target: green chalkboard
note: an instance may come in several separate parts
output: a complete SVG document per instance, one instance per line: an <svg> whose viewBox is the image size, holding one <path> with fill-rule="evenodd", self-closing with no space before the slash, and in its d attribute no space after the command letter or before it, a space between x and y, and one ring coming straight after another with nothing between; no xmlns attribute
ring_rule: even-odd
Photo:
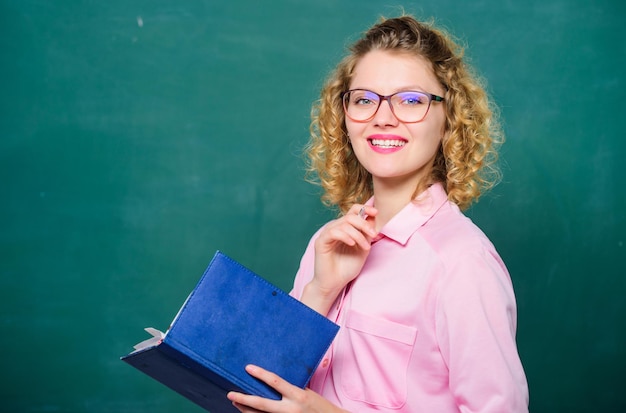
<svg viewBox="0 0 626 413"><path fill-rule="evenodd" d="M318 189L304 181L302 148L307 140L310 108L325 77L344 52L345 45L383 15L396 15L403 9L421 18L433 18L468 44L466 54L485 77L502 112L507 140L501 156L504 181L468 213L492 239L509 267L516 288L519 313L518 344L529 380L532 412L626 412L623 390L626 383L626 207L624 162L626 151L624 135L626 46L625 3L616 1L551 0L458 2L449 0L396 2L315 0L229 1L75 1L55 2L2 0L0 6L0 347L3 357L0 392L4 412L200 412L197 407L118 360L145 336L142 327L166 327L218 248L287 290L310 235L334 214L320 206Z"/></svg>

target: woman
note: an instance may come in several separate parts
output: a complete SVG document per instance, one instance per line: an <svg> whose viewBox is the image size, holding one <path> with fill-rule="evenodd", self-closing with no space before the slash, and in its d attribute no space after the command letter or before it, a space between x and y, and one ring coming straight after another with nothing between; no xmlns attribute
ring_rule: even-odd
<svg viewBox="0 0 626 413"><path fill-rule="evenodd" d="M340 209L341 216L322 227L311 239L297 274L292 295L342 326L341 330L313 376L308 388L303 390L258 367L250 365L247 372L275 388L284 396L280 402L231 392L228 397L241 412L493 412L524 412L528 410L528 388L515 343L516 315L515 299L508 271L489 239L461 212L496 182L495 150L501 134L483 88L462 61L459 49L444 33L406 16L381 21L356 42L325 85L313 121L309 154L312 168L324 190L323 201Z"/></svg>

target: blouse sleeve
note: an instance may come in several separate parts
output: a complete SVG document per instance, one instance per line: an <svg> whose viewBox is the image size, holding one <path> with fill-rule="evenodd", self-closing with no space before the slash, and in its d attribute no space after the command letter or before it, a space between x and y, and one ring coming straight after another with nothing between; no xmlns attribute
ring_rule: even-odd
<svg viewBox="0 0 626 413"><path fill-rule="evenodd" d="M315 252L314 246L314 242L319 233L320 229L313 236L310 240L304 253L300 261L300 265L295 277L293 287L289 294L296 299L300 300L305 286L310 282L313 277Z"/></svg>
<svg viewBox="0 0 626 413"><path fill-rule="evenodd" d="M528 412L528 387L515 342L516 322L516 305L512 284L507 270L497 253L484 245L463 253L448 265L438 299L436 311L436 329L441 351L449 370L450 387L461 412Z"/></svg>

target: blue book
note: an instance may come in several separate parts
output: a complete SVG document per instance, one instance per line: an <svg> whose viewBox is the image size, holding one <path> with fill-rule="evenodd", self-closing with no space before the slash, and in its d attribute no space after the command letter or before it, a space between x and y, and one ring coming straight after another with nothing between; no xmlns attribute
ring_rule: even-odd
<svg viewBox="0 0 626 413"><path fill-rule="evenodd" d="M249 375L244 369L247 364L255 364L275 373L294 385L304 389L339 329L337 325L227 256L218 251L197 285L188 298L165 334L150 328L146 329L154 337L135 346L136 350L121 359L212 413L237 412L225 395L231 390L279 400L281 395L262 382Z"/></svg>

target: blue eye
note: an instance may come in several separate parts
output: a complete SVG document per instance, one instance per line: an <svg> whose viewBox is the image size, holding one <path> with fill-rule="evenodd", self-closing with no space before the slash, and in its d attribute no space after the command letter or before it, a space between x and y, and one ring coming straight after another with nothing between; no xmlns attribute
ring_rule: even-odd
<svg viewBox="0 0 626 413"><path fill-rule="evenodd" d="M352 104L357 105L377 105L379 99L377 95L373 93L366 91L353 91L352 95L350 100Z"/></svg>
<svg viewBox="0 0 626 413"><path fill-rule="evenodd" d="M396 96L400 105L415 106L424 104L428 104L428 97L423 94L415 92L400 92Z"/></svg>

